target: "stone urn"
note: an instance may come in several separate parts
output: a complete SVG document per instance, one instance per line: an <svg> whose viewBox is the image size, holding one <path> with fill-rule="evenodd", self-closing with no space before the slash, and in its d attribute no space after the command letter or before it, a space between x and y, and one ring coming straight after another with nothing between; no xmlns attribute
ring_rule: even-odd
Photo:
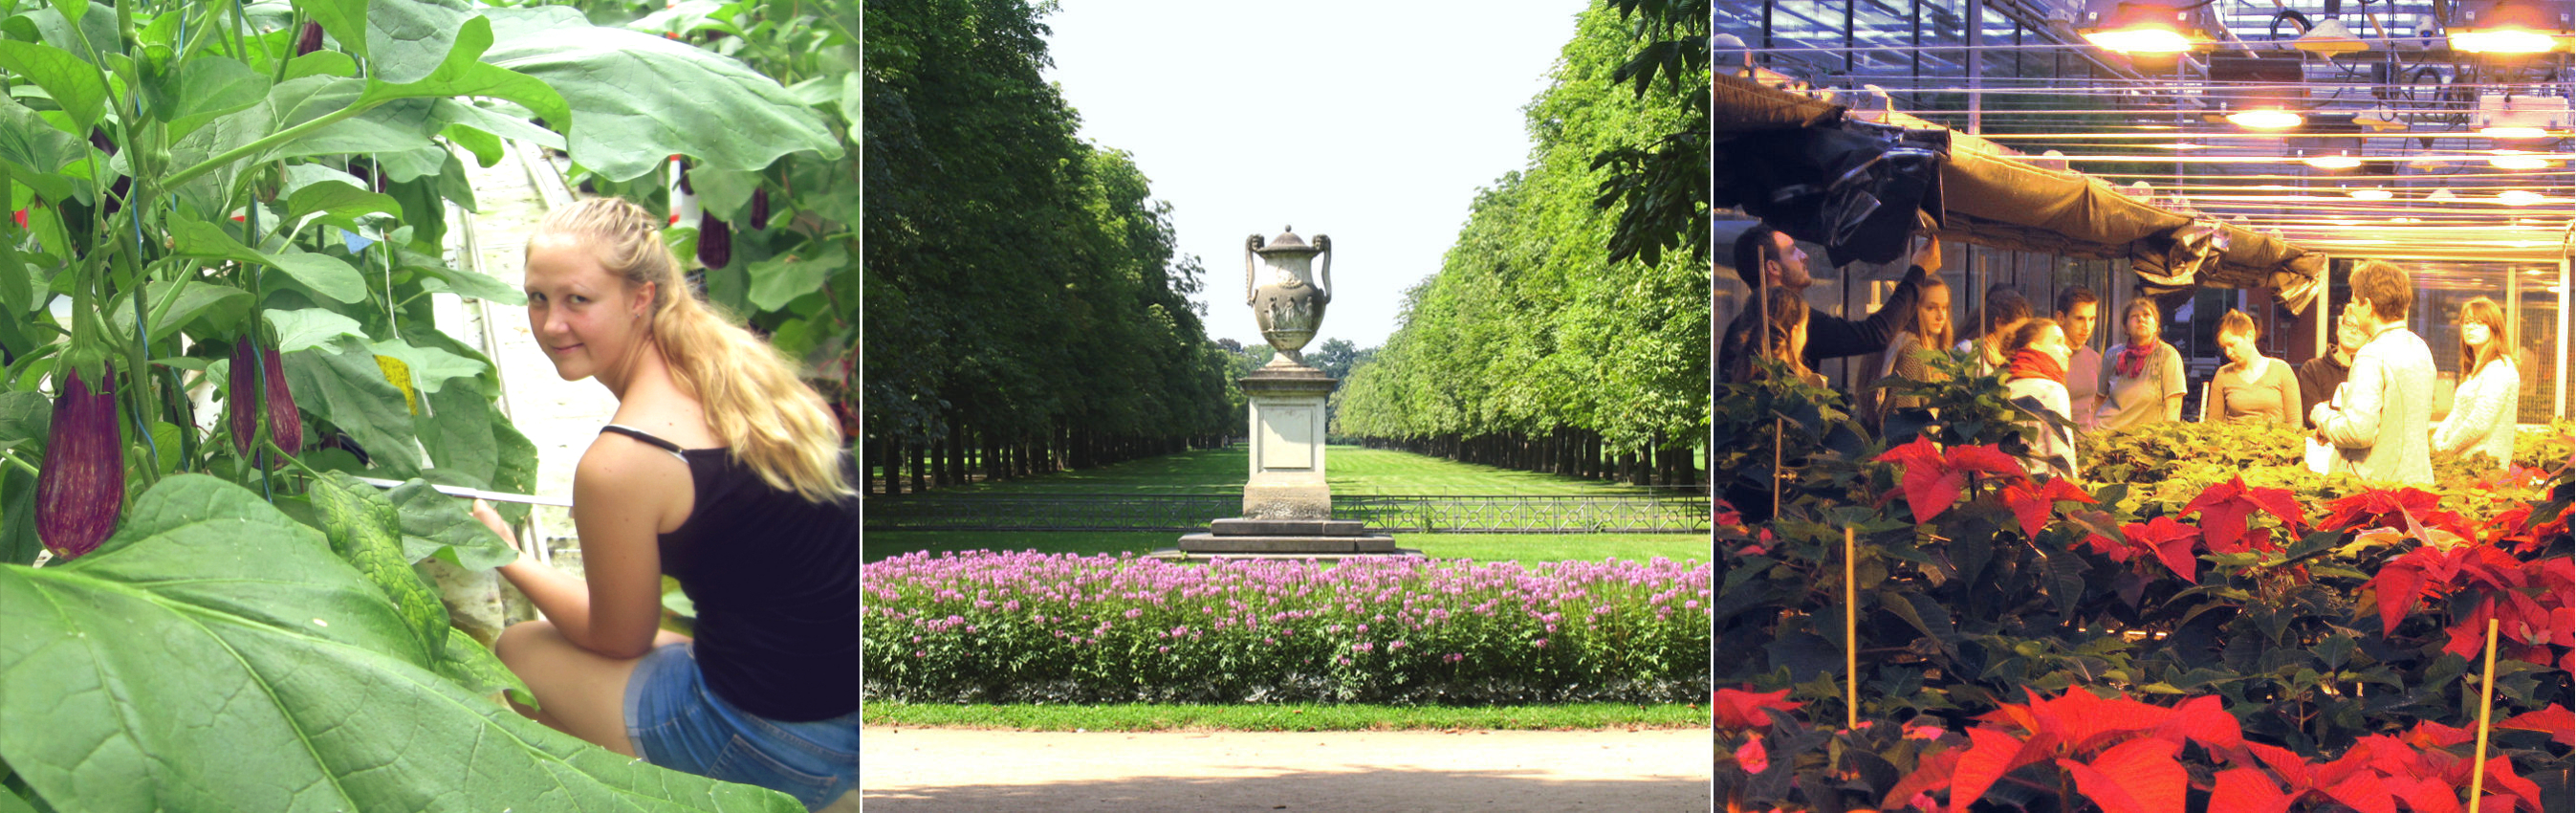
<svg viewBox="0 0 2576 813"><path fill-rule="evenodd" d="M1264 337L1279 353L1270 366L1306 366L1300 352L1316 333L1331 298L1329 268L1331 249L1329 236L1317 234L1310 245L1289 229L1267 241L1257 233L1246 238L1246 303L1252 307Z"/></svg>

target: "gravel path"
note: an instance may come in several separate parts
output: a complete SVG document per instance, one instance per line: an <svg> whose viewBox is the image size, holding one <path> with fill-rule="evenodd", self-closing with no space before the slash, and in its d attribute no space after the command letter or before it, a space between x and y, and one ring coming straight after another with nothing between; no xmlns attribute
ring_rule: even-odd
<svg viewBox="0 0 2576 813"><path fill-rule="evenodd" d="M1529 810L1706 811L1713 743L1706 729L1624 731L1310 732L1120 732L1080 733L870 727L864 730L864 804L871 813L1009 810L1092 811L1512 811Z"/></svg>

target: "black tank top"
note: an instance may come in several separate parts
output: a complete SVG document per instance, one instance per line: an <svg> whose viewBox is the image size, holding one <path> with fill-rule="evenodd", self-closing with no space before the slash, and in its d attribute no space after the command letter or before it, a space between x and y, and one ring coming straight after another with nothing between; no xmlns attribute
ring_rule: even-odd
<svg viewBox="0 0 2576 813"><path fill-rule="evenodd" d="M657 536L663 572L676 578L696 608L695 653L706 684L728 702L754 715L785 722L821 720L846 714L860 707L862 524L856 495L820 504L772 487L724 448L688 449L630 427L611 425L604 428L672 452L687 463L693 480L694 508L679 529ZM850 482L856 482L855 461L845 452L841 461Z"/></svg>

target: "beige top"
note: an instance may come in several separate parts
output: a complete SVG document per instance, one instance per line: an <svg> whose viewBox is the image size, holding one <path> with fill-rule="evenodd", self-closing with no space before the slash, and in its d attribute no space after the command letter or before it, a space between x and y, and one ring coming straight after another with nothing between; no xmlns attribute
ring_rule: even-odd
<svg viewBox="0 0 2576 813"><path fill-rule="evenodd" d="M2259 372L2248 375L2236 365L2221 368L2213 377L2210 394L2217 403L2209 412L2220 420L2235 422L2264 422L2296 427L2304 426L2304 416L2299 414L2301 402L2293 369L2285 361L2261 356L2257 361Z"/></svg>
<svg viewBox="0 0 2576 813"><path fill-rule="evenodd" d="M2355 356L2350 375L2330 402L2318 405L2312 414L2319 431L2340 452L2328 470L2378 481L2425 485L2435 482L2430 462L2432 387L2437 375L2430 349L2419 336L2401 325L2392 325L2369 339Z"/></svg>
<svg viewBox="0 0 2576 813"><path fill-rule="evenodd" d="M2453 409L2435 430L2431 443L2433 454L2455 456L2483 451L2500 465L2511 460L2519 406L2520 380L2518 368L2510 358L2498 358L2459 383L2456 392Z"/></svg>

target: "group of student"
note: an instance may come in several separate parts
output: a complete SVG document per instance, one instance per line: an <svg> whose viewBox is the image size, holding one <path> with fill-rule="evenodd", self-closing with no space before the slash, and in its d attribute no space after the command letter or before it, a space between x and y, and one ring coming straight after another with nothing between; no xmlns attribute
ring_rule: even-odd
<svg viewBox="0 0 2576 813"><path fill-rule="evenodd" d="M1928 381L1940 375L1928 358L1949 351L1970 355L1981 373L2001 372L2008 396L2039 430L2022 460L2029 471L2081 478L2075 435L2181 420L2189 381L2180 351L2161 338L2162 315L2154 298L2134 296L2120 310L2118 341L2102 352L2091 346L2102 300L2083 286L2062 290L2044 316L2022 294L2008 286L1991 286L1967 322L1974 335L1955 337L1937 240L1924 240L1902 280L1877 312L1856 321L1811 311L1803 293L1813 282L1804 251L1788 236L1758 222L1746 229L1733 246L1737 272L1759 297L1720 336L1717 373L1720 382L1748 382L1760 375L1754 357L1778 358L1793 374L1821 387L1827 382L1813 370L1822 360L1881 353L1878 374ZM2221 318L2216 338L2226 361L2205 385L2202 420L2279 423L2310 431L2312 461L2323 471L2398 483L2431 484L2431 456L2483 453L2501 465L2511 459L2521 379L2508 347L2506 313L2491 298L2473 298L2459 310L2460 382L2447 419L2431 420L2436 371L2431 348L2405 324L2415 299L2408 272L2385 261L2364 261L2350 275L2351 299L2339 315L2331 351L2297 366L2261 354L2257 322L2235 309ZM1855 405L1855 415L1873 426L1903 409L1925 407L1921 398L1872 387Z"/></svg>

